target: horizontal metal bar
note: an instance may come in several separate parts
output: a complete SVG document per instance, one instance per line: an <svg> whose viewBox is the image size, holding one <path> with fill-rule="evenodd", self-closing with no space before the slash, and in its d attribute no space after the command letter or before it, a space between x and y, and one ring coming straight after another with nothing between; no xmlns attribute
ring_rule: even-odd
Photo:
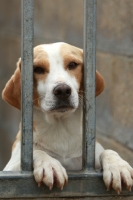
<svg viewBox="0 0 133 200"><path fill-rule="evenodd" d="M33 33L34 29L33 29L34 9L34 0L22 0L22 41L21 48L22 46L21 52L22 70L21 68L22 74L21 80L22 88L21 100L22 104L21 106L22 108L22 129L21 152L21 167L23 171L28 171L32 170L33 166L33 138L32 134L33 130L33 126L32 117L33 113L32 109L33 95Z"/></svg>
<svg viewBox="0 0 133 200"><path fill-rule="evenodd" d="M83 197L90 196L115 196L117 195L115 191L113 190L107 191L102 179L102 174L100 173L93 173L85 174L81 173L77 174L69 174L69 181L67 186L65 186L63 190L58 189L55 187L51 190L48 189L43 183L41 187L38 187L36 182L35 181L32 173L30 172L25 173L25 174L17 172L0 172L0 199L7 198L11 199L12 198L31 198L50 197L54 197L52 198L59 197L78 197L85 196ZM125 196L129 195L129 196L133 195L133 187L131 193L125 190L118 196Z"/></svg>
<svg viewBox="0 0 133 200"><path fill-rule="evenodd" d="M95 128L96 124L95 117L96 113L95 104L95 83L96 63L96 0L84 0L84 113L83 122L84 126L83 131L84 129L83 146L83 168L86 170L90 170L90 171L94 170L95 166Z"/></svg>

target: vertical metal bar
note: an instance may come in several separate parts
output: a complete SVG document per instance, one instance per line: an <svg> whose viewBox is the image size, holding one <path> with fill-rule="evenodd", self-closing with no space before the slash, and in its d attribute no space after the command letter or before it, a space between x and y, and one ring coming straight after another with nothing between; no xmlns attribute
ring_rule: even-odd
<svg viewBox="0 0 133 200"><path fill-rule="evenodd" d="M96 125L95 118L95 87L96 59L96 0L84 0L84 92L84 123L83 150L83 168L86 170L94 170L95 166L95 123Z"/></svg>
<svg viewBox="0 0 133 200"><path fill-rule="evenodd" d="M22 66L21 70L22 74L21 82L22 88L21 102L22 118L22 133L21 154L21 169L24 171L30 171L32 170L33 156L33 135L32 137L33 130L32 132L33 126L32 118L33 114L32 108L33 96L33 38L34 32L33 27L34 9L34 0L23 0L21 1L22 5L22 40L21 48L22 46L21 52Z"/></svg>

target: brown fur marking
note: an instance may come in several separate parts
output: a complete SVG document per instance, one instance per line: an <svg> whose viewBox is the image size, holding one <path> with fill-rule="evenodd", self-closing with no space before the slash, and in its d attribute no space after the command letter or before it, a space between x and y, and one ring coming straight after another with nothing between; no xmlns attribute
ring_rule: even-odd
<svg viewBox="0 0 133 200"><path fill-rule="evenodd" d="M64 65L64 67L66 70L70 75L75 77L77 81L78 84L79 82L79 94L82 93L83 87L82 79L83 73L83 50L73 46L67 44L66 46L66 44L62 44L60 52L63 59ZM68 67L68 66L70 62L75 62L79 65L73 70L69 70Z"/></svg>

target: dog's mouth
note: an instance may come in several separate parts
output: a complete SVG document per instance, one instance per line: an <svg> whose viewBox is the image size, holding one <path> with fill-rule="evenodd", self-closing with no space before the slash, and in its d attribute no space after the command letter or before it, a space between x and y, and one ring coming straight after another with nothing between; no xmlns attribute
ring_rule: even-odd
<svg viewBox="0 0 133 200"><path fill-rule="evenodd" d="M57 112L66 112L74 109L74 107L70 102L69 100L65 101L57 101L55 105L56 106L53 106L50 110L50 111Z"/></svg>
<svg viewBox="0 0 133 200"><path fill-rule="evenodd" d="M57 105L51 108L50 111L60 112L64 112L69 111L75 108L71 105L69 104L57 104Z"/></svg>

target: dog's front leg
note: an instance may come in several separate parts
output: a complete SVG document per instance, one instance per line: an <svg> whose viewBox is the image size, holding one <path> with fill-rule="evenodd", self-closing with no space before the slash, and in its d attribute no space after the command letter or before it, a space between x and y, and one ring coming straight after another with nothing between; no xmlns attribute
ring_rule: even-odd
<svg viewBox="0 0 133 200"><path fill-rule="evenodd" d="M39 186L43 183L51 189L52 189L53 185L55 185L61 189L63 189L64 185L67 183L68 179L68 177L65 169L58 160L55 159L50 156L45 152L41 150L34 150L33 155L33 161L34 175L35 179Z"/></svg>
<svg viewBox="0 0 133 200"><path fill-rule="evenodd" d="M19 140L18 142L16 142L12 151L11 157L9 161L3 170L4 171L20 171L21 169L21 144Z"/></svg>
<svg viewBox="0 0 133 200"><path fill-rule="evenodd" d="M121 192L122 188L122 183L130 192L133 185L133 169L126 161L121 158L117 152L110 150L105 150L101 153L100 157L101 163L103 170L103 179L105 184L107 188L107 190L109 190L111 186L118 194Z"/></svg>

